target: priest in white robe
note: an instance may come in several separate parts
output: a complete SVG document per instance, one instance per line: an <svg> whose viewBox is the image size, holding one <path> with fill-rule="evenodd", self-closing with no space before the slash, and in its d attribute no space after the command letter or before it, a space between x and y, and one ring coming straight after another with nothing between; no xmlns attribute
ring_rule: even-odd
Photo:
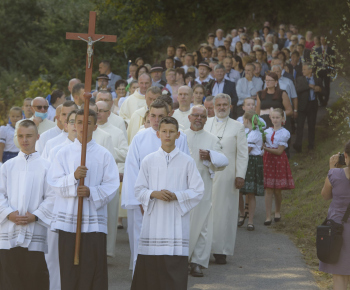
<svg viewBox="0 0 350 290"><path fill-rule="evenodd" d="M146 105L145 96L147 90L152 84L152 80L150 75L146 73L140 75L138 79L139 89L138 89L124 101L120 109L119 115L128 123L129 123L131 117L134 112L139 109L145 106Z"/></svg>
<svg viewBox="0 0 350 290"><path fill-rule="evenodd" d="M229 165L222 171L215 174L213 186L213 207L214 227L212 249L217 264L226 264L226 255L233 255L236 237L239 199L239 189L243 186L248 162L248 146L244 127L241 123L229 118L231 99L229 95L221 93L214 97L214 105L215 117L208 119L204 129L215 135L221 142L225 156L229 159Z"/></svg>
<svg viewBox="0 0 350 290"><path fill-rule="evenodd" d="M191 123L191 127L184 132L187 136L187 140L192 158L194 159L205 185L204 195L201 201L191 212L191 226L189 250L189 260L191 263L191 275L195 277L202 277L203 273L200 267L208 268L211 251L211 247L213 235L212 193L212 181L216 171L223 171L229 162L225 155L222 152L222 148L219 138L203 129L207 119L207 109L202 105L198 105L191 108L191 113L188 117Z"/></svg>
<svg viewBox="0 0 350 290"><path fill-rule="evenodd" d="M159 87L153 86L149 88L148 88L146 92L145 98L146 104L145 106L135 111L132 115L130 119L127 131L128 139L128 144L130 144L133 138L139 130L140 128L143 124L142 124L145 114L149 107L152 102L160 96L161 96L161 90Z"/></svg>
<svg viewBox="0 0 350 290"><path fill-rule="evenodd" d="M157 151L161 145L161 141L156 134L160 120L169 114L168 105L163 101L157 98L150 106L150 119L151 127L143 130L136 134L131 144L126 158L123 183L122 192L122 207L128 209L128 231L132 262L131 269L134 269L136 263L137 255L138 243L142 222L142 218L141 203L135 198L134 188L142 160L149 154ZM179 150L189 155L190 155L187 143L187 139L185 134L180 132L180 136L176 141L176 145Z"/></svg>
<svg viewBox="0 0 350 290"><path fill-rule="evenodd" d="M25 289L49 289L49 277L44 255L48 249L46 240L47 238L47 229L50 225L52 216L53 204L55 198L52 188L47 184L46 177L51 163L41 158L39 152L35 152L35 143L39 137L37 127L35 123L29 120L25 120L17 127L17 132L18 142L21 150L17 157L11 159L2 165L0 172L0 261L2 289L10 290Z"/></svg>
<svg viewBox="0 0 350 290"><path fill-rule="evenodd" d="M167 289L180 290L187 289L190 224L190 211L197 206L203 197L204 183L197 169L195 161L189 156L179 150L175 144L175 140L180 137L178 122L172 117L166 117L161 120L157 135L161 140L161 146L157 151L146 156L142 162L135 186L135 196L142 206L145 214L143 220L138 250L138 257L132 283L131 290L141 289L146 290L158 290Z"/></svg>
<svg viewBox="0 0 350 290"><path fill-rule="evenodd" d="M174 112L173 117L183 126L185 130L190 128L190 122L188 118L190 111L192 99L193 92L192 88L191 88L187 86L181 86L178 90L178 96L179 108Z"/></svg>
<svg viewBox="0 0 350 290"><path fill-rule="evenodd" d="M53 161L48 174L48 182L55 191L56 195L51 226L51 230L59 232L59 256L61 280L61 287L66 290L83 289L95 289L108 290L106 243L107 227L107 204L113 199L119 186L119 175L117 166L111 153L107 150L92 140L92 133L97 127L97 117L95 111L89 110L89 116L87 134L86 166L80 166L81 158L84 110L79 110L76 115L75 124L78 138L73 143L62 148L57 154ZM79 265L75 266L73 262L77 221L78 197L83 197L82 228L81 243ZM85 178L84 186L78 184L80 178Z"/></svg>
<svg viewBox="0 0 350 290"><path fill-rule="evenodd" d="M98 101L96 105L98 109L97 122L99 128L107 133L111 135L115 152L115 159L119 169L119 164L124 164L128 149L127 141L125 137L123 132L118 128L110 124L108 120L111 113L109 106L106 102L102 101ZM117 223L119 207L119 188L116 194L112 201L108 203L107 209L108 213L108 224L107 247L107 256L111 257L115 257L116 248L117 228Z"/></svg>
<svg viewBox="0 0 350 290"><path fill-rule="evenodd" d="M63 104L61 104L56 108L55 113L56 122L56 126L50 129L42 134L39 139L36 143L36 151L40 153L38 154L41 154L44 148L47 141L57 136L62 132L64 128L63 125L64 125L60 120L60 115Z"/></svg>

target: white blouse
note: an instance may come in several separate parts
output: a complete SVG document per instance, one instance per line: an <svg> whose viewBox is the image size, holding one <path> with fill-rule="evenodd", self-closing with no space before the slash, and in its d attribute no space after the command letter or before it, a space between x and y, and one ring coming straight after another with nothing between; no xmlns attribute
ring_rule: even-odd
<svg viewBox="0 0 350 290"><path fill-rule="evenodd" d="M259 156L262 155L263 151L262 149L263 141L262 134L259 130L258 128L247 133L247 137L248 147L253 149L249 152L249 155Z"/></svg>
<svg viewBox="0 0 350 290"><path fill-rule="evenodd" d="M11 152L19 152L19 149L15 146L14 142L14 138L15 128L13 127L9 124L5 125L7 126L1 126L0 129L0 143L4 143L5 144L4 151Z"/></svg>
<svg viewBox="0 0 350 290"><path fill-rule="evenodd" d="M288 147L288 143L287 143L290 138L290 134L289 131L282 127L276 131L275 132L273 128L269 128L264 131L268 134L266 134L266 146L269 148L278 148L278 146L283 146L286 148ZM274 140L272 142L271 138L272 139ZM273 133L274 133L276 134L273 135ZM272 138L272 134L273 136L273 138Z"/></svg>

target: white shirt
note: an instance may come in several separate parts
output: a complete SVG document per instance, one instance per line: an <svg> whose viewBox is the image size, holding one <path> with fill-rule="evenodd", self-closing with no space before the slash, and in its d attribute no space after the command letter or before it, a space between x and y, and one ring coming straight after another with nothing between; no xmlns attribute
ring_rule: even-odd
<svg viewBox="0 0 350 290"><path fill-rule="evenodd" d="M54 159L57 153L60 149L66 145L72 144L74 142L72 141L67 137L65 141L62 143L58 145L51 149L49 153L49 157L46 159L51 162L54 160Z"/></svg>
<svg viewBox="0 0 350 290"><path fill-rule="evenodd" d="M57 136L63 132L58 126L56 126L52 128L41 134L39 139L36 143L35 148L41 155L43 151L48 140L49 140Z"/></svg>
<svg viewBox="0 0 350 290"><path fill-rule="evenodd" d="M226 79L230 81L235 82L235 84L237 84L239 79L241 78L239 72L233 69L230 69L232 70L228 73L225 73L225 79Z"/></svg>
<svg viewBox="0 0 350 290"><path fill-rule="evenodd" d="M215 79L209 74L205 80L201 81L199 77L198 76L195 80L198 84L202 84L204 82L208 82L212 79Z"/></svg>
<svg viewBox="0 0 350 290"><path fill-rule="evenodd" d="M142 225L138 249L138 254L149 255L153 255L188 256L189 252L190 216L190 211L199 203L203 196L204 190L204 183L197 169L195 161L176 147L173 151L168 153L161 148L145 157L141 164L141 168L136 181L135 188L135 196L142 205L145 212ZM176 194L177 200L168 202L150 197L151 193L162 189L166 189Z"/></svg>
<svg viewBox="0 0 350 290"><path fill-rule="evenodd" d="M231 46L235 47L236 43L236 42L240 41L240 36L238 35L232 39Z"/></svg>
<svg viewBox="0 0 350 290"><path fill-rule="evenodd" d="M253 149L249 152L249 155L260 156L263 154L263 148L262 150L263 142L262 133L260 132L258 128L257 128L254 130L248 131L247 136L248 147Z"/></svg>
<svg viewBox="0 0 350 290"><path fill-rule="evenodd" d="M106 149L99 145L92 139L87 145L86 159L87 175L84 181L85 186L89 187L90 191L90 197L83 199L82 225L81 230L83 233L96 232L101 232L107 234L107 204L112 200L115 195L120 183L118 169L113 157ZM53 231L60 230L73 233L76 233L76 226L78 205L77 188L79 181L75 179L74 172L81 163L81 144L76 138L73 143L65 146L59 150L50 167L47 180L49 184L53 187L56 197L54 205L51 227Z"/></svg>
<svg viewBox="0 0 350 290"><path fill-rule="evenodd" d="M191 109L188 109L190 110L184 112L179 109L176 109L174 112L173 116L178 122L178 123L182 125L185 130L189 128L191 124L188 118L188 117L190 114Z"/></svg>
<svg viewBox="0 0 350 290"><path fill-rule="evenodd" d="M224 37L220 40L219 41L217 37L215 37L214 43L215 47L224 46L225 37L224 39Z"/></svg>
<svg viewBox="0 0 350 290"><path fill-rule="evenodd" d="M184 69L185 73L186 74L188 70L189 66L185 65L181 67ZM193 66L191 67L194 67L195 71L195 76L198 77L199 76L198 71L198 69L197 68Z"/></svg>
<svg viewBox="0 0 350 290"><path fill-rule="evenodd" d="M42 153L41 152L41 156L45 159L48 159L51 149L64 142L66 139L68 135L68 133L64 131L62 131L59 135L47 141Z"/></svg>
<svg viewBox="0 0 350 290"><path fill-rule="evenodd" d="M134 192L135 183L139 172L142 160L149 154L154 152L158 150L161 145L161 140L157 137L156 132L152 127L139 131L134 137L129 147L129 150L126 159L125 164L123 184L122 191L122 201L121 203L123 208L134 209L139 207L140 203L136 198ZM187 138L185 134L180 131L180 136L175 142L176 146L182 151L187 154L190 155L187 143Z"/></svg>
<svg viewBox="0 0 350 290"><path fill-rule="evenodd" d="M268 134L266 134L266 147L270 148L274 148L275 149L279 147L277 146L285 146L286 149L288 147L288 143L287 143L290 137L290 135L289 131L282 127L276 131L275 132L273 128L269 128L264 131ZM273 133L275 133L273 137L273 141L271 140Z"/></svg>
<svg viewBox="0 0 350 290"><path fill-rule="evenodd" d="M28 248L29 251L38 251L47 253L48 248L46 239L47 235L47 228L51 223L53 204L55 198L53 190L48 184L46 178L51 163L41 158L38 152L27 155L20 151L17 157L11 159L2 165L0 172L0 245L0 249L10 249L16 247ZM7 215L18 209L20 215L25 215L27 211L38 217L39 221L24 225L17 225L7 219Z"/></svg>
<svg viewBox="0 0 350 290"><path fill-rule="evenodd" d="M246 42L247 43L242 43L242 47L244 52L245 52L249 55L251 51L251 45L250 44Z"/></svg>
<svg viewBox="0 0 350 290"><path fill-rule="evenodd" d="M256 96L258 91L262 91L263 84L262 80L259 78L254 78L253 77L251 81L248 81L245 77L240 79L239 80L236 87L236 88L238 99L237 106L238 106L242 105L245 99L252 96Z"/></svg>
<svg viewBox="0 0 350 290"><path fill-rule="evenodd" d="M218 94L223 92L224 85L225 83L225 79L224 79L219 83L216 81L213 87L212 91L212 95L215 96Z"/></svg>
<svg viewBox="0 0 350 290"><path fill-rule="evenodd" d="M13 125L8 124L5 126L1 126L0 129L0 143L4 143L5 144L4 151L9 152L19 152L19 149L15 146L14 142L14 138L15 128L11 126Z"/></svg>
<svg viewBox="0 0 350 290"><path fill-rule="evenodd" d="M49 105L48 112L47 110L48 115L47 119L54 122L54 119L56 115L56 109L51 105Z"/></svg>

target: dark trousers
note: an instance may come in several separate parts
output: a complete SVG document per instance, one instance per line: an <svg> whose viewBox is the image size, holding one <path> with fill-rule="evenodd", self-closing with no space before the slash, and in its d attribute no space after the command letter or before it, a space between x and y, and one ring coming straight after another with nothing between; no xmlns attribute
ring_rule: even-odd
<svg viewBox="0 0 350 290"><path fill-rule="evenodd" d="M328 70L321 70L318 72L318 76L322 81L322 83L325 89L325 94L324 96L320 94L319 95L319 100L321 104L326 105L327 105L329 99L330 93L330 76L328 76L329 72Z"/></svg>
<svg viewBox="0 0 350 290"><path fill-rule="evenodd" d="M132 282L131 290L187 290L188 274L188 256L175 256L161 255L157 256L147 255L142 255L138 254L134 275Z"/></svg>
<svg viewBox="0 0 350 290"><path fill-rule="evenodd" d="M75 242L76 234L74 233L59 231L59 257L61 280L61 290L108 290L108 284L107 260L106 247L106 234L97 232L87 233L81 233L81 239L79 265L74 265L74 260Z"/></svg>
<svg viewBox="0 0 350 290"><path fill-rule="evenodd" d="M1 278L1 289L12 290L18 290L22 289L31 290L49 290L49 274L46 263L44 253L37 251L28 251L28 248L17 247L9 250L0 249Z"/></svg>
<svg viewBox="0 0 350 290"><path fill-rule="evenodd" d="M317 100L313 100L315 101L309 101L305 110L301 111L298 111L297 126L297 134L295 144L296 146L301 148L302 144L304 127L305 121L307 118L308 128L308 142L309 142L308 146L309 150L314 148L315 136L316 120L317 116L318 106Z"/></svg>

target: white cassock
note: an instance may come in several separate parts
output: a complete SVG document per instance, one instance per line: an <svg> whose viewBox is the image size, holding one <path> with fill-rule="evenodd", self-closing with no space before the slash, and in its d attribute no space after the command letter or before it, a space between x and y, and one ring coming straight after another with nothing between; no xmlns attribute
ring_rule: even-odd
<svg viewBox="0 0 350 290"><path fill-rule="evenodd" d="M178 122L180 124L184 127L184 130L189 129L191 124L188 118L188 117L190 114L190 110L189 110L185 112L180 111L180 109L176 109L173 114L172 117L174 117Z"/></svg>
<svg viewBox="0 0 350 290"><path fill-rule="evenodd" d="M42 153L48 140L52 139L57 136L63 132L58 126L56 126L52 128L40 135L39 139L36 143L35 148L38 153L39 151L39 154L43 154Z"/></svg>
<svg viewBox="0 0 350 290"><path fill-rule="evenodd" d="M236 237L239 199L239 190L235 186L235 177L245 178L248 161L248 148L244 125L228 117L220 120L216 117L208 118L205 129L219 138L223 147L222 151L229 161L229 165L222 171L215 174L213 185L213 215L214 225L212 249L212 253L216 254L233 255Z"/></svg>
<svg viewBox="0 0 350 290"><path fill-rule="evenodd" d="M133 94L126 98L126 99L121 106L119 114L123 119L129 123L131 117L134 112L139 109L145 106L146 106L145 95L140 94L139 89L137 89Z"/></svg>
<svg viewBox="0 0 350 290"><path fill-rule="evenodd" d="M41 154L41 155L44 159L48 159L51 150L58 145L63 143L66 139L68 136L68 132L62 131L60 134L53 138L47 141L45 146Z"/></svg>
<svg viewBox="0 0 350 290"><path fill-rule="evenodd" d="M125 163L124 175L122 191L122 207L127 209L128 220L128 231L132 262L131 269L134 269L136 264L138 244L141 228L143 218L140 207L140 202L135 198L134 188L140 168L142 160L149 154L157 151L161 145L161 140L156 136L156 131L151 127L137 133L131 142ZM175 143L179 150L189 155L190 155L187 143L187 136L181 132L180 136Z"/></svg>
<svg viewBox="0 0 350 290"><path fill-rule="evenodd" d="M133 138L137 133L142 125L143 125L142 122L144 117L147 110L147 107L145 106L135 111L132 115L130 119L127 131L128 139L128 144L130 145Z"/></svg>
<svg viewBox="0 0 350 290"><path fill-rule="evenodd" d="M108 118L108 123L109 123L114 126L122 130L126 138L127 138L126 126L125 123L124 119L119 116L115 114L111 113L109 117Z"/></svg>
<svg viewBox="0 0 350 290"><path fill-rule="evenodd" d="M46 177L51 163L41 158L38 152L27 155L20 151L19 154L2 165L0 172L0 249L10 249L18 246L26 248L30 251L39 251L47 253L48 248L46 239L47 237L47 229L50 225L52 217L53 205L55 198L54 192L47 182ZM17 209L20 215L25 215L27 211L37 216L39 220L27 225L17 225L7 219L8 215Z"/></svg>
<svg viewBox="0 0 350 290"><path fill-rule="evenodd" d="M146 156L142 163L135 186L135 195L137 199L142 205L145 211L142 226L138 251L139 254L148 255L188 256L189 252L190 220L190 211L202 200L204 189L204 183L196 167L195 161L176 147L173 151L169 153L160 148L155 152ZM155 198L151 199L150 196L153 191L157 191L166 189L176 194L177 200L168 202L163 201Z"/></svg>
<svg viewBox="0 0 350 290"><path fill-rule="evenodd" d="M214 172L224 170L229 161L223 153L222 155L222 147L219 139L214 135L205 130L195 131L188 129L184 132L187 136L187 140L192 158L195 160L199 172L204 182L205 188L204 195L201 201L191 212L191 226L189 250L189 256L190 262L198 264L206 268L208 268L211 250L211 246L213 237L213 225L212 202L212 189ZM210 151L211 161L205 160L201 160L199 154L200 149Z"/></svg>
<svg viewBox="0 0 350 290"><path fill-rule="evenodd" d="M38 132L40 135L45 132L52 128L53 128L57 125L55 123L47 119L44 119L39 125L38 127L37 125ZM19 145L17 138L17 130L20 123L21 122L26 119L22 119L24 120L21 120L16 123L14 137L14 144L19 148L20 148ZM34 117L33 115L29 120L33 121Z"/></svg>
<svg viewBox="0 0 350 290"><path fill-rule="evenodd" d="M49 153L49 157L47 159L48 161L52 162L56 155L59 150L66 145L68 145L74 142L72 141L67 137L65 141L62 143L58 145L51 149Z"/></svg>
<svg viewBox="0 0 350 290"><path fill-rule="evenodd" d="M108 214L108 223L107 246L107 255L115 258L115 253L117 233L117 223L119 208L119 188L114 198L109 202L107 206ZM117 164L124 163L127 154L128 148L127 142L123 131L107 122L102 125L97 125L100 129L111 135L114 149L115 151L115 160Z"/></svg>

